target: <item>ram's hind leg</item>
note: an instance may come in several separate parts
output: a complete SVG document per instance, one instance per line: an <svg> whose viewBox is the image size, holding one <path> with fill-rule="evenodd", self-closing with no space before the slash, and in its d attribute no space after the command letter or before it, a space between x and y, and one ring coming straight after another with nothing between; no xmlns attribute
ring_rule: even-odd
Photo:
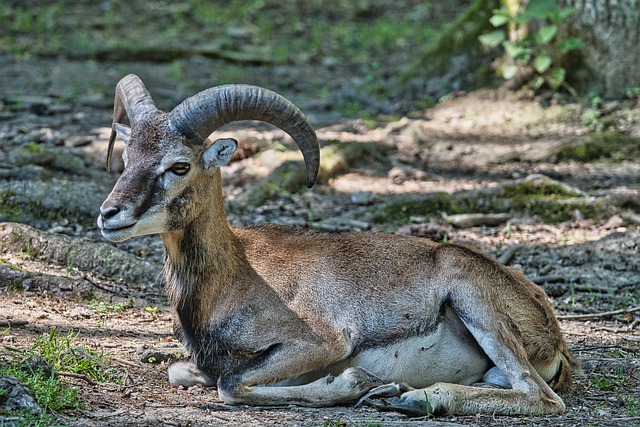
<svg viewBox="0 0 640 427"><path fill-rule="evenodd" d="M552 392L553 397L546 395L543 391L529 392L520 390L484 388L446 383L438 383L432 386L422 389L409 389L406 385L396 384L391 384L375 388L360 400L359 404L364 402L381 410L393 410L411 416L441 415L448 414L471 415L479 413L489 413L507 415L560 414L564 411L564 403Z"/></svg>
<svg viewBox="0 0 640 427"><path fill-rule="evenodd" d="M498 381L485 374L484 381L505 389L478 387L447 383L438 383L423 389L410 389L406 386L390 385L373 390L362 399L366 402L381 409L393 409L413 415L424 415L428 413L467 414L484 413L507 414L558 414L564 411L564 404L533 367L533 362L544 371L558 371L558 359L563 343L557 323L543 293L519 273L509 270L483 255L464 248L451 245L442 245L436 253L437 265L435 281L442 283L440 299L450 305L479 345L495 366L494 373L499 372ZM525 338L527 348L535 349L537 360L531 361L525 349Z"/></svg>

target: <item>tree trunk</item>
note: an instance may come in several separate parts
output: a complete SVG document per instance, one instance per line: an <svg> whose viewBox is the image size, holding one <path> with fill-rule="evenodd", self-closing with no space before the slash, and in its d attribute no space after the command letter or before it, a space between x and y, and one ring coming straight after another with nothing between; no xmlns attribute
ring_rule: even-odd
<svg viewBox="0 0 640 427"><path fill-rule="evenodd" d="M576 10L567 22L567 34L580 38L585 44L580 50L582 56L568 66L569 82L582 93L593 91L606 98L623 98L629 88L640 88L640 0L559 0L559 7L571 7Z"/></svg>

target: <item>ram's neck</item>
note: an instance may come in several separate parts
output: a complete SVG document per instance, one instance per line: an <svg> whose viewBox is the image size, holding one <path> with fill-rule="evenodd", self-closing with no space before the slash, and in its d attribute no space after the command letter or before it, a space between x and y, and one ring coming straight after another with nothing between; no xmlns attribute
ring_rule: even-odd
<svg viewBox="0 0 640 427"><path fill-rule="evenodd" d="M183 229L161 234L166 249L164 269L165 286L170 302L179 315L184 327L198 329L205 326L210 320L220 298L224 297L225 291L237 275L241 265L241 251L240 243L229 227L223 205L222 191L219 174L216 175L206 191L202 192L203 197L199 204L206 207L198 216Z"/></svg>

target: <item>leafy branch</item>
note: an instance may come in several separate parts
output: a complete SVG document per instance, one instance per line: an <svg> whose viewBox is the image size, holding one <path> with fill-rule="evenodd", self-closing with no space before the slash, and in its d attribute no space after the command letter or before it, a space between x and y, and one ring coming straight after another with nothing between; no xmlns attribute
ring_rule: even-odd
<svg viewBox="0 0 640 427"><path fill-rule="evenodd" d="M479 41L485 46L492 48L502 47L506 55L496 72L507 80L513 78L522 69L530 69L534 71L528 81L529 86L535 90L546 84L555 90L565 85L566 70L561 64L567 53L583 46L583 42L575 37L562 37L558 35L559 26L569 18L573 12L573 8L558 8L554 0L530 0L524 9L515 12L506 5L498 9L493 10L493 14L489 20L496 30L492 32L479 36ZM530 32L531 27L536 30Z"/></svg>

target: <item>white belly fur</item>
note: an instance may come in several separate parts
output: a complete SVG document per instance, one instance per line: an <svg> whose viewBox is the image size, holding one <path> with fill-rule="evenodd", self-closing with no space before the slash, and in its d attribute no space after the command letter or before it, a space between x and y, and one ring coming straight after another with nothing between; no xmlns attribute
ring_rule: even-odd
<svg viewBox="0 0 640 427"><path fill-rule="evenodd" d="M350 358L347 366L360 366L386 382L403 382L415 388L423 388L438 382L445 382L469 385L479 381L493 364L479 346L456 314L449 309L437 329L428 335L414 337L392 343L387 346L364 350Z"/></svg>

